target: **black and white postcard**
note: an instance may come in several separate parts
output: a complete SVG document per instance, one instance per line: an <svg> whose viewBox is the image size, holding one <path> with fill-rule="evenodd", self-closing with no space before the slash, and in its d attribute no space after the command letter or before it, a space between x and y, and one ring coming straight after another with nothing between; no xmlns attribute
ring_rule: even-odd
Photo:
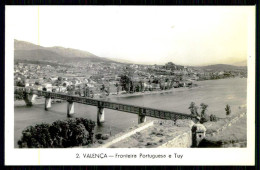
<svg viewBox="0 0 260 170"><path fill-rule="evenodd" d="M5 106L5 165L165 165L254 165L255 151L255 12L255 6L6 6Z"/></svg>

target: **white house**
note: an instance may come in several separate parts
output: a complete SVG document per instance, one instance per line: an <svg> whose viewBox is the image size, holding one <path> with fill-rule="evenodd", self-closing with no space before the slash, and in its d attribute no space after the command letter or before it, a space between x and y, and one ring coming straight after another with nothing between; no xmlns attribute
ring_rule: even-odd
<svg viewBox="0 0 260 170"><path fill-rule="evenodd" d="M58 80L58 78L56 77L50 77L49 80L54 81Z"/></svg>
<svg viewBox="0 0 260 170"><path fill-rule="evenodd" d="M45 83L42 85L44 89L45 88L48 90L46 91L52 92L52 84L50 83Z"/></svg>

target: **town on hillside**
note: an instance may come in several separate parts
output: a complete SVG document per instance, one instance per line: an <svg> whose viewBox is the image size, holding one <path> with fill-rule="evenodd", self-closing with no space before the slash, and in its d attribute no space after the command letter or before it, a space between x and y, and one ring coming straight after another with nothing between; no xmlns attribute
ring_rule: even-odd
<svg viewBox="0 0 260 170"><path fill-rule="evenodd" d="M168 90L173 88L188 87L196 86L196 81L230 78L237 77L247 77L247 70L245 69L221 70L198 67L190 67L177 65L171 62L169 62L164 65L152 65L130 64L115 62L76 62L65 64L37 63L33 63L21 61L15 61L14 70L14 86L26 87L37 90L43 90L51 92L62 93L72 95L76 95L84 97L101 98L105 96L150 91L157 91Z"/></svg>

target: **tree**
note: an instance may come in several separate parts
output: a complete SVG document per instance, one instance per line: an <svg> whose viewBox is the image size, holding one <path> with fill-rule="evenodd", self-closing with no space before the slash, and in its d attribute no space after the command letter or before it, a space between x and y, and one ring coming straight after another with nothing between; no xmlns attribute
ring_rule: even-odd
<svg viewBox="0 0 260 170"><path fill-rule="evenodd" d="M197 109L198 111L198 107L194 104L196 103L192 102L191 103L189 107L190 111L191 111L191 115L198 116L199 116Z"/></svg>
<svg viewBox="0 0 260 170"><path fill-rule="evenodd" d="M62 77L58 77L58 81L62 81Z"/></svg>
<svg viewBox="0 0 260 170"><path fill-rule="evenodd" d="M160 80L159 85L161 90L164 90L163 84Z"/></svg>
<svg viewBox="0 0 260 170"><path fill-rule="evenodd" d="M85 85L84 96L89 97L90 97L90 90L87 84Z"/></svg>
<svg viewBox="0 0 260 170"><path fill-rule="evenodd" d="M210 117L210 121L216 122L217 121L217 117L215 115L211 114Z"/></svg>
<svg viewBox="0 0 260 170"><path fill-rule="evenodd" d="M94 93L91 89L90 91L90 97L93 98L94 98Z"/></svg>
<svg viewBox="0 0 260 170"><path fill-rule="evenodd" d="M71 119L65 120L60 120L56 121L51 124L44 123L33 125L35 126L29 126L23 130L21 139L18 142L18 146L21 148L60 148L78 146L87 145L93 142L93 132L95 125L94 121L82 118L75 118Z"/></svg>
<svg viewBox="0 0 260 170"><path fill-rule="evenodd" d="M210 119L210 118L206 113L206 112L208 105L207 105L203 103L200 104L201 109L201 113L200 117L201 115L200 123L208 122Z"/></svg>
<svg viewBox="0 0 260 170"><path fill-rule="evenodd" d="M122 90L124 90L128 92L130 92L130 88L134 88L131 85L132 81L132 78L135 70L132 68L128 66L127 65L124 69L123 67L123 72L124 72L120 77L120 85L122 86Z"/></svg>
<svg viewBox="0 0 260 170"><path fill-rule="evenodd" d="M122 86L122 90L129 91L130 89L131 78L130 77L126 75L122 75L121 77L120 75L120 85Z"/></svg>
<svg viewBox="0 0 260 170"><path fill-rule="evenodd" d="M58 77L58 78L55 82L56 87L57 86L60 86L62 83L62 77Z"/></svg>
<svg viewBox="0 0 260 170"><path fill-rule="evenodd" d="M69 95L74 95L75 93L75 86L71 85L67 87L67 91Z"/></svg>
<svg viewBox="0 0 260 170"><path fill-rule="evenodd" d="M175 64L173 62L169 62L165 64L165 68L168 70L174 70L175 68Z"/></svg>
<svg viewBox="0 0 260 170"><path fill-rule="evenodd" d="M130 81L129 86L130 84L129 91L129 92L133 93L134 91L134 85L133 81Z"/></svg>
<svg viewBox="0 0 260 170"><path fill-rule="evenodd" d="M155 79L151 82L157 84L159 83L159 79L157 78L153 78Z"/></svg>
<svg viewBox="0 0 260 170"><path fill-rule="evenodd" d="M106 95L109 96L110 92L110 90L109 86L105 88Z"/></svg>
<svg viewBox="0 0 260 170"><path fill-rule="evenodd" d="M108 85L107 88L103 83L100 89L101 92L106 94L107 97L110 93L110 89Z"/></svg>
<svg viewBox="0 0 260 170"><path fill-rule="evenodd" d="M203 103L200 104L201 110L201 117L205 117L206 112L208 105L207 105Z"/></svg>
<svg viewBox="0 0 260 170"><path fill-rule="evenodd" d="M117 92L118 95L120 88L120 86L117 82L115 85Z"/></svg>
<svg viewBox="0 0 260 170"><path fill-rule="evenodd" d="M35 81L35 85L39 85L40 84L39 81Z"/></svg>
<svg viewBox="0 0 260 170"><path fill-rule="evenodd" d="M227 104L225 109L227 117L228 116L231 114L231 109L229 105Z"/></svg>
<svg viewBox="0 0 260 170"><path fill-rule="evenodd" d="M135 89L136 92L140 92L140 84L138 84L140 83L136 84Z"/></svg>
<svg viewBox="0 0 260 170"><path fill-rule="evenodd" d="M149 78L148 85L149 85L148 88L149 91L152 91L151 84L151 80Z"/></svg>
<svg viewBox="0 0 260 170"><path fill-rule="evenodd" d="M14 94L15 100L23 100L26 94L22 89L16 89L15 92L15 96Z"/></svg>
<svg viewBox="0 0 260 170"><path fill-rule="evenodd" d="M20 80L16 82L16 86L23 87L25 87L25 80L23 79L21 80Z"/></svg>
<svg viewBox="0 0 260 170"><path fill-rule="evenodd" d="M102 93L103 92L105 91L105 86L106 85L102 84L100 89Z"/></svg>
<svg viewBox="0 0 260 170"><path fill-rule="evenodd" d="M144 91L144 86L142 81L139 81L140 87L140 91L144 92L142 91Z"/></svg>

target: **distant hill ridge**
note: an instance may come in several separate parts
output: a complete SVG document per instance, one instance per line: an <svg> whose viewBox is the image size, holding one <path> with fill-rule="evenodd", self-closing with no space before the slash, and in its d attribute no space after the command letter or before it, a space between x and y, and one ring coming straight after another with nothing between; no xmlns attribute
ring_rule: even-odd
<svg viewBox="0 0 260 170"><path fill-rule="evenodd" d="M45 47L33 44L33 43L26 42L26 41L14 40L14 59L19 61L23 60L32 61L39 61L52 62L59 63L64 64L62 63L77 62L112 62L129 64L133 64L135 63L129 60L128 60L113 58L105 58L97 56L89 52L71 48L66 48L58 46L50 47ZM214 64L216 65L200 66L191 66L191 68L209 69L212 70L219 71L228 70L245 69L248 67L246 66L239 66L223 64ZM246 60L241 62L238 64L246 65ZM148 64L142 64L145 65L150 65Z"/></svg>
<svg viewBox="0 0 260 170"><path fill-rule="evenodd" d="M27 42L23 41L15 40L14 43L14 57L15 59L24 60L42 60L49 61L51 60L60 62L77 61L77 60L81 61L86 60L84 61L99 62L111 62L113 61L105 58L99 57L89 52L70 48L66 48L57 46L53 47L44 47Z"/></svg>
<svg viewBox="0 0 260 170"><path fill-rule="evenodd" d="M200 68L206 70L222 71L229 71L241 69L247 69L247 66L238 66L223 64L214 64L216 65L211 65L198 67L196 68Z"/></svg>

